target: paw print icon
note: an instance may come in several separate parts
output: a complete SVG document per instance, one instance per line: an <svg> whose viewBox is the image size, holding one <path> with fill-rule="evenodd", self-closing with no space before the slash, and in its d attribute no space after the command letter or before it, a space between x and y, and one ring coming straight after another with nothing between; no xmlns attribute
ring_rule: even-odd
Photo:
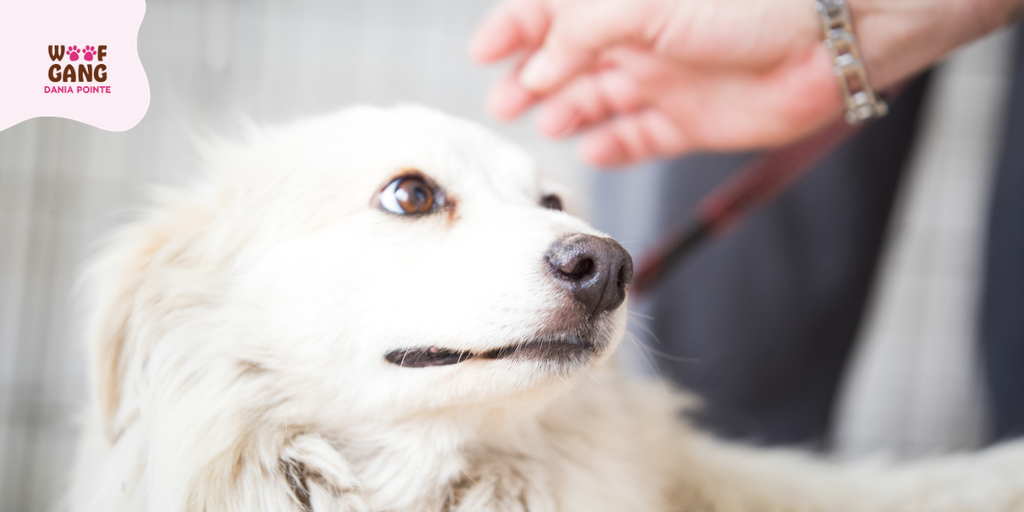
<svg viewBox="0 0 1024 512"><path fill-rule="evenodd" d="M96 51L95 46L89 46L85 46L83 57L85 61L92 61L95 55L96 55Z"/></svg>
<svg viewBox="0 0 1024 512"><path fill-rule="evenodd" d="M75 61L79 60L79 53L84 50L79 49L76 45L72 45L67 50L69 57L69 61Z"/></svg>

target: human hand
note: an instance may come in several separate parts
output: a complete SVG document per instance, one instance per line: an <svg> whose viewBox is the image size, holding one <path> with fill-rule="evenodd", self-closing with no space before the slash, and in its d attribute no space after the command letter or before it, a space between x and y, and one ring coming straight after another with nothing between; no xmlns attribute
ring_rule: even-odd
<svg viewBox="0 0 1024 512"><path fill-rule="evenodd" d="M843 109L811 0L509 0L499 5L479 28L471 46L471 55L480 62L491 63L519 54L524 57L512 74L493 89L489 108L501 118L513 118L540 102L539 129L556 139L586 130L580 147L583 158L597 165L623 165L655 156L676 155L695 150L740 150L784 144L811 132L837 116ZM926 67L956 46L1004 24L1019 0L849 0L865 63L874 88L884 88Z"/></svg>

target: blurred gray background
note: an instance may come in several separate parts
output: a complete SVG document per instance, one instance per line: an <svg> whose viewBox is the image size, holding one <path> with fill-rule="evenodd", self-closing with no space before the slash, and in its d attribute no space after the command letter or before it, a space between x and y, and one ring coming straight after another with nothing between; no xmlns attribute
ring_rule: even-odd
<svg viewBox="0 0 1024 512"><path fill-rule="evenodd" d="M571 144L549 142L537 136L529 120L500 125L487 116L484 105L488 86L506 70L478 68L466 57L468 38L493 2L489 0L203 1L150 0L139 35L139 52L150 82L152 98L148 113L137 127L122 133L110 133L65 119L32 119L0 133L0 512L48 511L60 497L74 452L75 418L87 395L80 315L72 293L77 271L105 233L131 217L132 207L143 204L153 185L175 185L194 175L197 164L192 139L210 134L233 135L248 121L272 124L357 103L421 103L487 124L527 148L547 170L576 191L568 206L614 236L636 257L660 228L676 221L657 216L661 169L654 163L625 174L597 174L578 163ZM929 282L955 280L969 296L976 282L975 257L968 249L961 270L922 282L916 269L927 267L903 254L935 254L935 238L914 235L935 226L913 227L949 208L976 211L987 186L988 148L943 143L949 140L984 140L991 132L991 114L973 124L963 124L972 112L942 106L971 104L971 94L984 87L987 95L998 96L1005 71L999 49L1008 39L1004 33L962 53L959 67L943 73L943 84L929 104L934 135L920 143L912 174L917 192L903 190L882 273L890 283L913 278L921 290L894 298L887 288L909 289L898 284L877 283L874 305L838 411L837 452L854 455L888 449L897 454L915 453L915 446L927 446L930 453L976 445L983 429L970 336L945 326L937 331L920 315L885 315L930 294ZM653 371L653 352L627 352L626 364L637 372ZM968 309L956 297L931 307L932 316L946 318ZM976 224L950 227L972 247L980 229ZM964 176L982 176L964 195L928 193L929 189L962 190ZM643 304L632 304L637 335L643 337ZM942 400L952 388L961 390L955 407ZM948 368L959 368L958 377L950 382ZM971 325L969 314L956 325Z"/></svg>

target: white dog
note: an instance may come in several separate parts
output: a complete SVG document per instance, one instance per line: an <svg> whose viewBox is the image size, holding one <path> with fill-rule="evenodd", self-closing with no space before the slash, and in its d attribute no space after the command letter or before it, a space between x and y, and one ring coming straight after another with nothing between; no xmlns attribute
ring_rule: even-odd
<svg viewBox="0 0 1024 512"><path fill-rule="evenodd" d="M95 403L81 443L69 504L75 511L587 511L1024 511L1024 447L1011 444L978 454L900 468L833 466L796 453L749 449L721 443L689 428L679 413L689 400L663 385L625 379L611 357L625 330L624 287L632 272L630 258L618 244L566 213L527 155L475 125L420 108L360 108L254 133L241 145L218 149L209 156L209 180L165 197L147 218L122 230L93 268L94 308L89 338Z"/></svg>

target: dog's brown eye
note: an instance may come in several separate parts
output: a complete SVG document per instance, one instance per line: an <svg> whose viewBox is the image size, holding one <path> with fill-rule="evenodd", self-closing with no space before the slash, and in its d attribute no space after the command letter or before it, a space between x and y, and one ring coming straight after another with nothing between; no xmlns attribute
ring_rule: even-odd
<svg viewBox="0 0 1024 512"><path fill-rule="evenodd" d="M422 213L429 212L434 205L435 200L433 189L421 178L412 176L397 179L391 182L380 194L380 202L382 207L389 212L401 215Z"/></svg>
<svg viewBox="0 0 1024 512"><path fill-rule="evenodd" d="M561 211L563 210L563 206L560 197L554 194L544 195L540 201L540 205L546 208Z"/></svg>

